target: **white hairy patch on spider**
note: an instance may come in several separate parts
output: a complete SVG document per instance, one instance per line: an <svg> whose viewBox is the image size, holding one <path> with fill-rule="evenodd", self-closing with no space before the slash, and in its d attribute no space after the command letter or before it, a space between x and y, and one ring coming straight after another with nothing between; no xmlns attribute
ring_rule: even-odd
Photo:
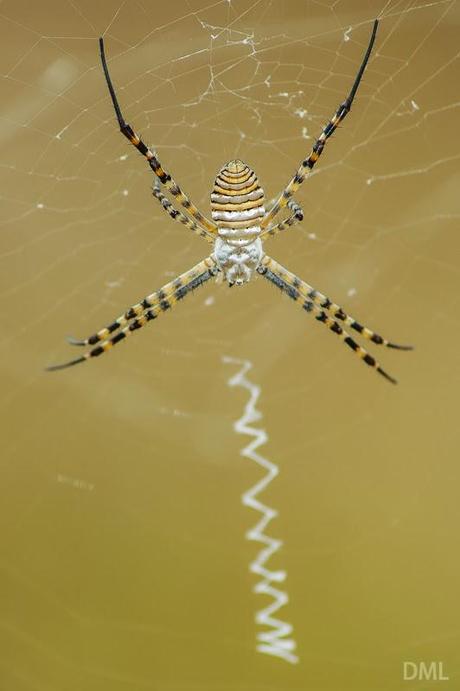
<svg viewBox="0 0 460 691"><path fill-rule="evenodd" d="M232 239L237 238L248 238L259 235L261 231L260 226L256 226L249 228L219 228L218 233L220 237Z"/></svg>
<svg viewBox="0 0 460 691"><path fill-rule="evenodd" d="M253 272L259 264L263 255L262 243L259 237L248 243L243 247L236 247L229 242L221 238L217 238L215 244L214 253L214 257L229 283L235 283L239 285L250 280ZM239 240L231 240L232 244Z"/></svg>

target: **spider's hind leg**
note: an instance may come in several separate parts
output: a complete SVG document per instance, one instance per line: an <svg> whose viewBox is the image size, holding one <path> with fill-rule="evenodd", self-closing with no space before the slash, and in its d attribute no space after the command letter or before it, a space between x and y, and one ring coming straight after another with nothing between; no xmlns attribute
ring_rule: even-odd
<svg viewBox="0 0 460 691"><path fill-rule="evenodd" d="M208 270L210 273L210 277L218 272L218 268L217 264L212 257L208 257L190 270L182 274L171 282L165 285L160 289L144 297L142 301L132 306L125 312L108 325L88 337L84 339L78 339L72 336L67 336L67 341L72 345L81 346L94 345L107 339L112 333L125 326L138 317L143 315L145 311L151 307L155 307L159 306L163 311L168 309L171 305L169 304L170 298L175 296L179 299L188 291L187 286L201 274L205 274Z"/></svg>
<svg viewBox="0 0 460 691"><path fill-rule="evenodd" d="M162 313L170 309L173 305L195 289L203 284L218 273L219 269L215 260L210 256L200 262L194 267L146 298L132 307L108 326L88 338L81 341L73 340L76 345L97 345L78 358L61 364L47 367L48 372L66 368L102 354L132 333L146 325L150 321L155 319ZM108 336L118 329L121 329L109 338Z"/></svg>
<svg viewBox="0 0 460 691"><path fill-rule="evenodd" d="M259 273L285 293L292 299L300 304L304 310L313 314L318 321L323 323L342 340L369 366L373 368L389 381L396 384L396 380L381 368L380 364L361 346L347 332L333 317L340 319L360 333L374 342L374 343L404 350L410 350L411 346L399 346L387 341L370 330L362 326L352 318L345 314L341 308L283 267L266 254L258 268ZM324 310L331 310L333 316L331 316Z"/></svg>

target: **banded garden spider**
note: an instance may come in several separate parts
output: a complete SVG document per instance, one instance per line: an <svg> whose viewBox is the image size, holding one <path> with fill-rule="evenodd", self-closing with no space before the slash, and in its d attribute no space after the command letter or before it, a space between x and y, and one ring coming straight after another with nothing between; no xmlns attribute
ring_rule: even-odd
<svg viewBox="0 0 460 691"><path fill-rule="evenodd" d="M109 73L105 55L103 38L99 39L101 63L121 132L147 160L155 176L153 195L169 215L214 246L213 252L191 269L134 305L108 325L84 340L69 338L71 344L81 346L95 346L76 359L46 368L56 370L72 366L102 354L128 336L170 308L189 293L221 272L230 286L243 284L249 281L255 271L275 285L326 326L350 347L362 360L392 383L397 381L384 371L376 360L348 334L339 321L354 330L373 343L401 350L411 350L411 346L396 345L359 323L337 304L283 267L263 251L263 244L269 236L274 236L302 220L304 212L292 197L317 162L327 141L350 110L372 50L379 22L375 20L367 49L349 95L339 107L286 187L268 211L264 208L264 193L253 170L239 160L232 160L221 169L215 181L211 197L212 221L205 217L197 208L161 164L157 156L124 120ZM274 219L285 206L291 213L286 219L273 224ZM174 199L176 205L162 192L162 185ZM187 213L177 209L180 204Z"/></svg>

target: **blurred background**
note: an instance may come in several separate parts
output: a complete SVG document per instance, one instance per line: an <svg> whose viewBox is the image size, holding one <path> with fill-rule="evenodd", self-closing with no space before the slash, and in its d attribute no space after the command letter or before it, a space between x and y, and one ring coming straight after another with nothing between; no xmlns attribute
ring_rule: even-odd
<svg viewBox="0 0 460 691"><path fill-rule="evenodd" d="M265 0L178 0L174 3L4 0L1 9L1 306L2 534L0 565L0 687L6 691L257 690L371 691L427 688L420 662L446 677L443 688L458 688L460 675L458 505L459 286L459 7L457 2ZM305 210L304 222L266 243L268 253L385 337L417 347L413 353L368 348L400 383L394 387L358 360L334 335L261 278L240 290L210 283L104 357L62 372L46 373L44 367L80 354L64 341L67 334L85 337L210 253L208 244L168 217L151 194L152 175L146 162L119 133L100 66L97 39L103 34L112 76L125 115L203 212L209 215L209 195L218 169L237 156L255 169L269 200L281 191L352 84L377 15L381 21L375 49L351 112L296 197Z"/></svg>

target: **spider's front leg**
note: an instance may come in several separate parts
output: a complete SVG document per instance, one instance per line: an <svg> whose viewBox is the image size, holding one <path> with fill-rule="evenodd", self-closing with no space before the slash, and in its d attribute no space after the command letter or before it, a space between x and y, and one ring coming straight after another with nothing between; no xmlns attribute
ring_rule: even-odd
<svg viewBox="0 0 460 691"><path fill-rule="evenodd" d="M303 161L295 174L270 210L264 217L261 222L261 228L267 228L279 211L285 207L292 196L303 182L308 172L312 170L321 155L327 141L335 131L340 123L346 116L350 110L372 51L378 26L378 20L375 20L370 40L367 49L351 90L344 102L339 106L336 112L324 128L321 134L315 143L309 155Z"/></svg>
<svg viewBox="0 0 460 691"><path fill-rule="evenodd" d="M283 267L266 254L257 270L264 277L302 306L304 310L313 314L318 321L323 323L352 349L365 363L373 368L392 383L397 383L395 379L385 372L374 358L352 338L336 319L341 320L366 338L377 344L401 350L411 350L412 346L401 346L388 341L376 333L360 324L329 299ZM329 317L328 310L333 315Z"/></svg>
<svg viewBox="0 0 460 691"><path fill-rule="evenodd" d="M202 214L183 191L172 177L162 166L156 154L146 145L129 124L125 121L113 86L108 68L105 54L103 37L99 38L100 56L102 65L108 88L121 132L130 142L147 160L153 172L164 186L165 186L178 203L182 205L193 218L211 234L217 234L217 226Z"/></svg>
<svg viewBox="0 0 460 691"><path fill-rule="evenodd" d="M48 372L66 368L102 354L135 331L141 328L164 312L168 310L176 303L196 288L202 285L218 273L219 269L214 257L210 256L157 291L147 296L140 302L132 306L122 315L116 319L109 325L86 339L79 341L75 339L70 340L72 344L86 346L100 344L86 352L80 357L62 364L47 367ZM109 338L114 331L119 332Z"/></svg>

